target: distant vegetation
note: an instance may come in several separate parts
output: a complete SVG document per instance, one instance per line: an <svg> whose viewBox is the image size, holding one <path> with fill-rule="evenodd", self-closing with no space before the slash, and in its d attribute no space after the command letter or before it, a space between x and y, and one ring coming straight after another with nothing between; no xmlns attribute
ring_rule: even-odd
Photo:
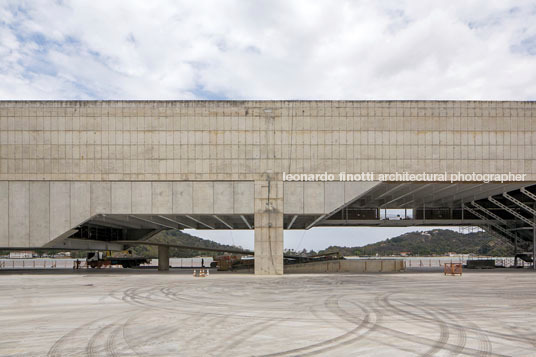
<svg viewBox="0 0 536 357"><path fill-rule="evenodd" d="M419 231L406 233L396 237L372 244L359 247L347 247L331 246L318 253L339 252L346 256L361 255L398 255L403 252L407 252L411 255L442 255L452 252L460 254L474 254L492 256L509 256L513 254L513 247L501 240L493 237L485 232L475 232L466 234L444 229L430 230L432 231L419 232Z"/></svg>
<svg viewBox="0 0 536 357"><path fill-rule="evenodd" d="M183 232L179 230L167 230L169 231L164 231L150 238L148 241L162 243L181 245L204 248L231 249L243 249L240 247L222 244L209 240L200 238ZM224 254L215 252L194 250L186 249L170 248L170 257L178 257L185 258L201 256L212 256ZM134 256L140 256L150 258L158 258L158 246L141 245L130 247ZM70 255L74 258L85 258L87 254L87 251L73 251Z"/></svg>
<svg viewBox="0 0 536 357"><path fill-rule="evenodd" d="M297 252L290 250L285 250L286 254L307 256L334 252L338 252L345 256L366 255L399 255L404 252L414 256L423 255L444 255L451 252L461 254L472 254L492 256L513 256L513 247L503 241L493 237L484 232L476 232L464 234L450 230L437 229L423 232L418 231L406 233L396 237L368 245L351 247L332 246L318 252L304 250ZM170 230L159 233L148 241L205 248L232 249L241 249L241 247L226 245L191 235L178 230ZM224 253L170 248L170 257L188 257L220 255ZM153 258L158 256L157 246L140 245L131 248L135 255ZM73 257L85 258L86 251L76 251L71 253ZM0 254L9 254L9 251L0 252Z"/></svg>
<svg viewBox="0 0 536 357"><path fill-rule="evenodd" d="M149 241L163 243L183 245L203 248L232 249L243 249L240 247L222 244L209 240L200 238L183 232L179 230L170 230L168 231L164 231L152 237ZM220 253L205 251L189 250L174 248L170 248L170 257L186 257L207 256L220 255L225 253ZM134 254L146 257L156 258L158 255L158 248L155 246L140 245L132 248Z"/></svg>

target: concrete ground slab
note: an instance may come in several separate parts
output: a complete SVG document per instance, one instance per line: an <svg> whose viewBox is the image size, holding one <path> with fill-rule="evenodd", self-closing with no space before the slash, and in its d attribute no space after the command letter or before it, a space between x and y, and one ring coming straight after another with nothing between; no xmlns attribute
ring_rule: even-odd
<svg viewBox="0 0 536 357"><path fill-rule="evenodd" d="M134 271L130 274L96 273L54 274L48 273L0 275L0 355L59 356L71 355L108 356L154 355L159 356L224 355L372 355L376 356L451 355L499 355L532 356L536 354L536 296L535 273L526 271L506 272L471 272L460 277L446 276L440 273L363 274L256 276L241 274L214 274L206 278L194 278L185 272L161 274Z"/></svg>

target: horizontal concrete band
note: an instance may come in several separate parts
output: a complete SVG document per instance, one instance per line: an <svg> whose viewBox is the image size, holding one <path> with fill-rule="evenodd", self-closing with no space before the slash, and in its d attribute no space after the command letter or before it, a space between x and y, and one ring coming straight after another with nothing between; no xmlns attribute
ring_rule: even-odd
<svg viewBox="0 0 536 357"><path fill-rule="evenodd" d="M261 180L265 172L282 173L391 173L395 172L428 173L456 172L469 173L527 173L526 180L536 180L536 102L384 101L307 101L230 101L208 102L199 101L77 102L62 101L34 102L0 102L0 180L145 180L149 181L192 180Z"/></svg>
<svg viewBox="0 0 536 357"><path fill-rule="evenodd" d="M0 181L0 246L40 246L46 243L97 214L172 214L252 214L254 210L254 182L79 182L57 181Z"/></svg>
<svg viewBox="0 0 536 357"><path fill-rule="evenodd" d="M236 215L253 214L255 210L255 198L261 199L258 210L264 211L267 194L267 185L260 185L256 193L253 181L153 182L22 181L21 181L0 181L0 247L42 246L97 214L207 214ZM323 215L331 212L363 194L376 185L378 182L292 182L280 183L276 186L283 192L272 191L272 203L277 203L277 211L292 214L302 214Z"/></svg>

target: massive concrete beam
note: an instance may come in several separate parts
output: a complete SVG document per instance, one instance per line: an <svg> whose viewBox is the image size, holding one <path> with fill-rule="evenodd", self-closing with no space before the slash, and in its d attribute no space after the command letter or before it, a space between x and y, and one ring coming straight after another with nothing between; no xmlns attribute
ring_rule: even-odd
<svg viewBox="0 0 536 357"><path fill-rule="evenodd" d="M183 181L179 182L161 181L83 181L79 180L67 181L41 181L11 180L0 182L0 247L35 247L42 246L55 239L72 228L84 224L92 219L130 228L150 226L154 228L196 228L188 223L165 220L180 215L252 215L254 210L254 181L211 181L201 182ZM202 222L203 227L208 227L207 222ZM162 221L158 216L166 218Z"/></svg>

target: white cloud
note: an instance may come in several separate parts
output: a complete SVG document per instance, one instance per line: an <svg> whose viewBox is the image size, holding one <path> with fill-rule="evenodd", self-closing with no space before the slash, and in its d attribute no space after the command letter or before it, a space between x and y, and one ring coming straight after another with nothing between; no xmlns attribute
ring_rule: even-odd
<svg viewBox="0 0 536 357"><path fill-rule="evenodd" d="M8 1L0 3L0 99L163 99L218 98L241 99L489 99L534 100L536 91L536 4L532 1L507 2L501 1L430 2L426 1L391 2L273 1L57 1Z"/></svg>

